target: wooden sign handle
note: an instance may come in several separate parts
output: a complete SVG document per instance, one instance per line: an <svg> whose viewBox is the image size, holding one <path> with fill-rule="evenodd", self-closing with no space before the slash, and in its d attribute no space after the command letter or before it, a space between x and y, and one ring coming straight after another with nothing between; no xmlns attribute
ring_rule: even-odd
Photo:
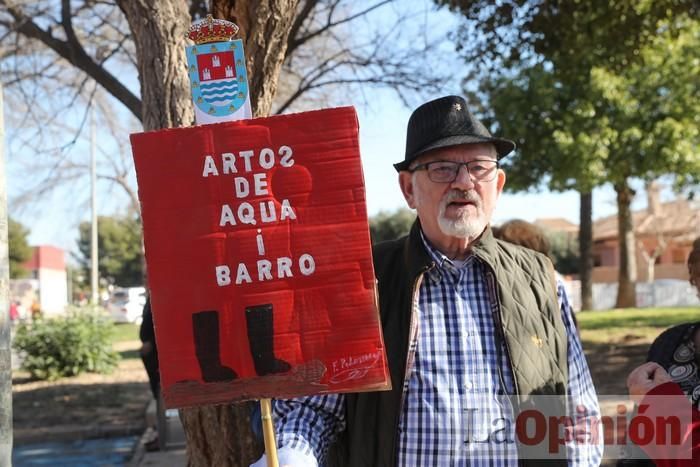
<svg viewBox="0 0 700 467"><path fill-rule="evenodd" d="M265 450L267 462L267 467L279 467L277 452L276 440L271 410L271 399L267 398L260 400L262 425L264 437Z"/></svg>

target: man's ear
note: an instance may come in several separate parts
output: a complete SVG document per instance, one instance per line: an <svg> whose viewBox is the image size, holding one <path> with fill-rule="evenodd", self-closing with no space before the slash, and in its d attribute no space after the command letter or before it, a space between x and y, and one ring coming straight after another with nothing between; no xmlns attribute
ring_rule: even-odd
<svg viewBox="0 0 700 467"><path fill-rule="evenodd" d="M501 169L498 169L497 178L497 190L499 197L502 192L506 181L506 176L505 172Z"/></svg>
<svg viewBox="0 0 700 467"><path fill-rule="evenodd" d="M412 209L416 209L413 181L413 174L407 171L400 171L399 174L399 182L401 190L408 205Z"/></svg>

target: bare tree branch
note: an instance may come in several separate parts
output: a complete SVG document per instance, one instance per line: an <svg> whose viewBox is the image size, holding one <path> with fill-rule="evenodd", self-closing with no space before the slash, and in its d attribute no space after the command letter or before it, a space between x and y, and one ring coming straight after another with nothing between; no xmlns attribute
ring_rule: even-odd
<svg viewBox="0 0 700 467"><path fill-rule="evenodd" d="M276 113L282 113L296 106L300 99L320 92L330 96L335 88L353 89L358 93L363 93L366 87L361 84L393 89L404 103L408 103L408 94L432 92L448 79L428 64L427 60L437 48L438 43L430 43L426 36L423 44L414 40L407 41L408 47L396 47L401 40L403 26L412 19L406 14L399 14L391 26L377 30L368 36L349 33L338 25L328 30L320 37L312 39L287 59L284 66L286 85L279 97ZM324 24L341 23L332 19L340 0L325 4ZM362 11L371 10L389 2L380 2ZM359 18L357 14L349 14L344 18ZM366 37L366 41L358 42L358 37ZM306 32L301 35L313 35L313 32Z"/></svg>
<svg viewBox="0 0 700 467"><path fill-rule="evenodd" d="M63 16L62 25L69 40L65 41L54 38L50 31L43 30L17 7L8 4L7 0L1 0L0 5L4 6L15 20L14 29L30 38L39 40L73 65L83 71L90 76L125 105L137 118L141 121L141 100L128 89L114 76L94 61L84 50L75 36L70 18L66 21L65 4L69 2L64 0Z"/></svg>
<svg viewBox="0 0 700 467"><path fill-rule="evenodd" d="M358 18L365 16L372 11L395 0L383 0L359 12L336 21L333 21L332 17L336 7L339 2L335 3L331 9L326 22L324 26L302 37L296 39L291 43L291 47L288 46L288 54L291 53L300 46L312 39L322 34L335 27L352 21Z"/></svg>
<svg viewBox="0 0 700 467"><path fill-rule="evenodd" d="M305 0L298 13L292 25L287 44L286 55L287 57L293 54L297 47L299 39L297 37L302 26L306 22L316 6L319 0Z"/></svg>
<svg viewBox="0 0 700 467"><path fill-rule="evenodd" d="M131 30L123 13L112 1L78 0L39 0L29 3L0 0L0 48L2 80L9 92L8 106L15 110L9 120L13 128L10 155L37 154L21 161L34 176L19 195L13 195L13 203L30 202L87 179L86 153L81 147L90 106L94 109L100 131L98 166L101 185L123 193L134 211L138 211L133 165L126 135L132 130L133 120L120 121L124 115L115 111L115 98L124 104L124 99L102 82L88 66L95 67L115 79L114 69L136 70L136 48ZM276 113L312 106L336 105L351 96L354 101L368 100L365 90L377 87L393 90L405 102L412 96L434 90L443 78L425 62L434 46L402 35L406 25L416 21L402 8L393 8L394 0L375 0L355 3L347 0L300 0L292 23L290 36L284 39L288 45L277 100ZM191 0L186 3L193 18L206 14L206 0ZM90 76L100 85L96 91L88 84ZM118 75L135 76L135 70ZM421 10L419 21L426 15ZM141 100L134 96L140 108Z"/></svg>

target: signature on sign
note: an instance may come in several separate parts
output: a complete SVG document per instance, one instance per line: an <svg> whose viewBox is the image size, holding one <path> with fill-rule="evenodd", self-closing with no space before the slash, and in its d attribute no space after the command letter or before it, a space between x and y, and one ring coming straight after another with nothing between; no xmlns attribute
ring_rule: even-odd
<svg viewBox="0 0 700 467"><path fill-rule="evenodd" d="M332 362L332 375L329 381L334 384L361 378L365 376L368 371L378 362L381 356L381 351L377 351L369 353L341 358Z"/></svg>

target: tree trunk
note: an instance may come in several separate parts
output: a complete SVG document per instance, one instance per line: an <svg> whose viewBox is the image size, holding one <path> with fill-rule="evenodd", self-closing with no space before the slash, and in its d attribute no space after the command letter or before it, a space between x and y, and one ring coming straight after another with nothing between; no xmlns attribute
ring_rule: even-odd
<svg viewBox="0 0 700 467"><path fill-rule="evenodd" d="M252 407L256 402L243 403L182 409L179 414L187 437L188 467L247 467L261 456L264 450L262 443L258 442L251 432L250 414Z"/></svg>
<svg viewBox="0 0 700 467"><path fill-rule="evenodd" d="M142 105L141 118L143 129L147 131L158 129L190 125L195 120L186 65L185 46L186 33L190 23L190 15L184 2L176 0L161 0L157 2L151 2L147 0L118 0L118 5L128 21L136 51ZM141 256L144 284L147 275L142 236L141 247Z"/></svg>
<svg viewBox="0 0 700 467"><path fill-rule="evenodd" d="M232 21L240 27L238 35L244 42L252 108L256 117L269 115L271 109L287 47L290 30L296 15L298 0L211 0L213 17Z"/></svg>
<svg viewBox="0 0 700 467"><path fill-rule="evenodd" d="M186 34L191 21L186 2L178 0L161 0L154 2L143 0L119 0L119 4L129 23L136 47L143 108L143 126L145 130L191 125L195 121L185 56ZM252 107L256 116L266 116L270 111L286 49L288 36L295 13L298 0L212 0L211 10L214 17L234 21L241 29L239 36L244 41ZM253 439L250 428L250 403L201 407L180 410L180 415L187 438L188 462L189 467L246 467L262 454L262 446Z"/></svg>
<svg viewBox="0 0 700 467"><path fill-rule="evenodd" d="M187 72L185 51L187 30L191 22L187 3L180 0L161 0L154 2L147 0L118 0L118 4L128 21L136 49L142 105L142 122L144 130L150 130L191 125L194 121L194 111L191 98L189 79Z"/></svg>
<svg viewBox="0 0 700 467"><path fill-rule="evenodd" d="M5 159L2 145L0 148L0 465L12 466L13 429L12 420L12 381L10 317L9 312L9 242L6 181L5 176ZM0 114L0 145L4 142L5 136L3 114ZM4 110L2 85L0 85L0 112Z"/></svg>
<svg viewBox="0 0 700 467"><path fill-rule="evenodd" d="M593 238L592 219L592 191L585 193L580 193L580 218L579 241L579 248L580 258L579 266L581 289L581 310L592 310L592 270L593 266L592 247Z"/></svg>
<svg viewBox="0 0 700 467"><path fill-rule="evenodd" d="M636 298L635 285L637 277L636 252L634 229L630 208L631 203L635 193L629 186L626 180L615 185L615 190L617 194L618 218L619 260L618 293L616 304L616 308L628 308L636 306Z"/></svg>

